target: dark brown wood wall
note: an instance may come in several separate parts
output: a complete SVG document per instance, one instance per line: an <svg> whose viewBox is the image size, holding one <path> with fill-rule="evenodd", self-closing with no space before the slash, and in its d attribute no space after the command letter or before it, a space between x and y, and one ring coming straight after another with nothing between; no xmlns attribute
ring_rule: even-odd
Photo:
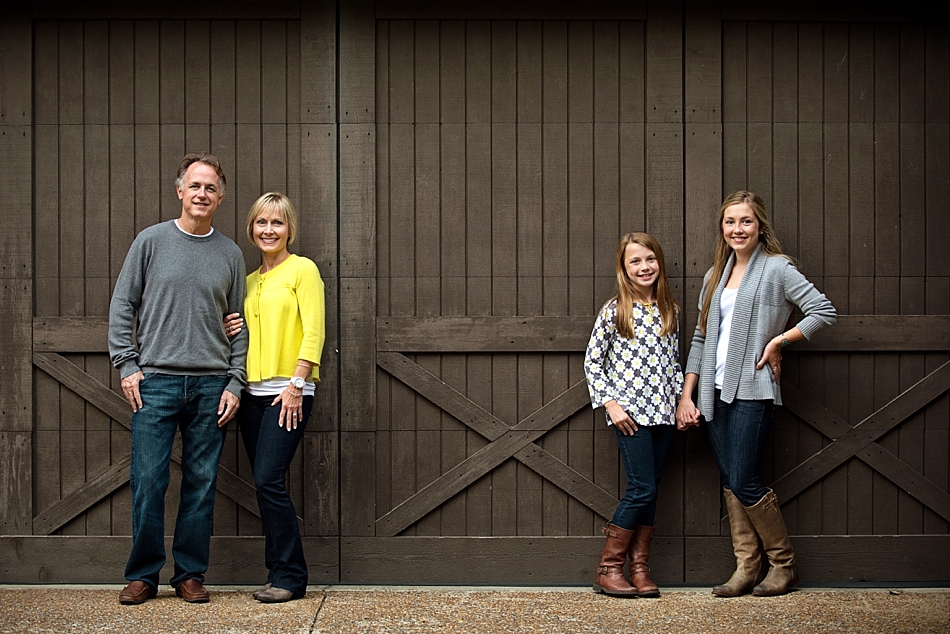
<svg viewBox="0 0 950 634"><path fill-rule="evenodd" d="M695 319L699 284L711 259L716 211L724 193L746 187L763 195L782 243L844 315L838 325L786 357L786 408L780 415L765 473L779 494L807 582L946 581L950 511L950 365L950 256L946 248L950 146L950 38L946 25L922 19L912 8L842 10L808 4L768 9L736 3L484 3L449 8L441 3L352 0L337 4L247 3L186 15L168 7L39 3L13 12L0 25L0 179L9 195L4 216L32 229L32 241L10 231L0 241L0 365L14 380L0 383L0 575L4 581L118 581L129 547L128 416L104 351L108 299L129 243L143 227L178 215L173 173L184 152L208 148L223 160L230 184L215 225L244 247L249 269L258 263L242 236L243 214L262 190L287 190L303 214L299 252L316 260L327 284L328 331L317 410L290 475L314 581L421 583L587 583L602 543L598 530L625 486L611 433L587 404L581 358L595 312L611 293L617 234L646 228L660 239L684 320L684 351ZM663 482L652 568L663 583L712 584L729 572L731 552L715 467L701 432L679 436ZM246 457L235 432L222 461L210 581L254 583L261 574L262 542Z"/></svg>

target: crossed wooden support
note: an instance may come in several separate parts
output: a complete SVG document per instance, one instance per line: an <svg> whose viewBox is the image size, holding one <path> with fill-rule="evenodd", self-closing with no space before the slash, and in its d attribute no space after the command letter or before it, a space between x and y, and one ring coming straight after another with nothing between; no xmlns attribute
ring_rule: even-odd
<svg viewBox="0 0 950 634"><path fill-rule="evenodd" d="M561 352L583 350L593 317L566 317L384 318L377 322L377 365L490 441L488 445L378 519L376 525L378 536L395 536L512 456L603 517L610 517L619 500L536 445L534 441L589 402L586 386L581 381L513 427L508 426L396 350L423 352L473 352L506 351ZM852 457L860 459L939 515L950 521L950 495L875 441L950 388L950 365L948 361L854 427L786 381L782 383L784 407L833 441L771 485L783 502L791 500ZM949 320L943 317L843 316L835 329L844 337L800 345L807 350L866 351L916 350L933 342L919 333L947 340ZM904 339L896 350L892 338L880 339L875 323L892 327L895 320L918 327L904 329L918 334L917 339Z"/></svg>
<svg viewBox="0 0 950 634"><path fill-rule="evenodd" d="M119 488L129 481L130 456L125 456L116 462L108 469L44 510L33 518L33 535L48 535ZM35 352L33 358L35 365L81 397L130 430L132 413L128 403L119 395L58 353ZM254 487L225 467L220 466L217 481L218 489L246 509L259 517L259 512ZM181 459L180 440L177 440L172 452L172 460L180 465Z"/></svg>
<svg viewBox="0 0 950 634"><path fill-rule="evenodd" d="M395 536L508 459L513 457L556 485L603 517L610 517L619 501L615 497L533 442L590 402L586 381L581 381L515 425L510 426L479 406L403 355L395 352L377 352L377 364L398 379L489 440L488 444L377 520L375 533L379 536Z"/></svg>

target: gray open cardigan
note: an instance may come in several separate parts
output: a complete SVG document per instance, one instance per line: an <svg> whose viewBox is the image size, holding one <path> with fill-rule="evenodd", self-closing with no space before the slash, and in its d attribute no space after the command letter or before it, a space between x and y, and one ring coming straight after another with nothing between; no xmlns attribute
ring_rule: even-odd
<svg viewBox="0 0 950 634"><path fill-rule="evenodd" d="M810 283L787 258L764 254L761 243L751 256L737 293L720 399L729 404L734 400L771 400L781 406L780 388L767 364L759 370L755 369L769 341L786 330L789 319L796 305L805 315L796 325L807 339L823 327L836 322L836 312L831 302ZM706 420L713 420L715 405L715 371L720 309L720 297L735 261L735 254L731 254L722 277L714 290L707 321L708 326L705 336L698 323L693 337L685 373L695 373L699 376L697 406ZM712 269L705 276L699 304L701 310Z"/></svg>

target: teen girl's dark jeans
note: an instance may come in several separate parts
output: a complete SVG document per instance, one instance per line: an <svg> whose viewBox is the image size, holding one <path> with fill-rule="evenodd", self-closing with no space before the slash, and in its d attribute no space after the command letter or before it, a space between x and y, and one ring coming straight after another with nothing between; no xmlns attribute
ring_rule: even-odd
<svg viewBox="0 0 950 634"><path fill-rule="evenodd" d="M720 473L722 486L730 490L743 505L748 507L757 504L767 492L761 478L761 469L767 441L774 425L774 403L770 400L736 400L727 404L720 399L720 393L717 389L714 419L704 424Z"/></svg>

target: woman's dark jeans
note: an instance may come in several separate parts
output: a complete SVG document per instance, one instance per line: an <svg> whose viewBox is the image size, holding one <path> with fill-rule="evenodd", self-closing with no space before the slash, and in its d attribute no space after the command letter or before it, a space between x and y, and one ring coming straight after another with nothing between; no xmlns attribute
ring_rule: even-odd
<svg viewBox="0 0 950 634"><path fill-rule="evenodd" d="M288 590L295 594L303 594L307 589L308 573L295 509L286 486L286 474L304 432L312 408L314 396L303 397L303 416L296 429L289 432L278 424L281 405L270 405L276 396L252 396L245 392L242 396L238 417L243 441L253 472L265 541L265 564L268 571L267 583L275 587Z"/></svg>
<svg viewBox="0 0 950 634"><path fill-rule="evenodd" d="M631 436L625 435L614 425L618 441L619 453L625 469L627 484L626 492L616 510L611 523L626 530L633 530L639 525L654 526L659 482L673 441L675 425L639 426L637 431Z"/></svg>
<svg viewBox="0 0 950 634"><path fill-rule="evenodd" d="M720 393L717 389L714 420L704 423L720 473L722 486L730 490L743 505L749 507L760 501L767 491L761 480L761 470L766 444L774 426L774 405L772 400L735 400L728 404L719 399Z"/></svg>

